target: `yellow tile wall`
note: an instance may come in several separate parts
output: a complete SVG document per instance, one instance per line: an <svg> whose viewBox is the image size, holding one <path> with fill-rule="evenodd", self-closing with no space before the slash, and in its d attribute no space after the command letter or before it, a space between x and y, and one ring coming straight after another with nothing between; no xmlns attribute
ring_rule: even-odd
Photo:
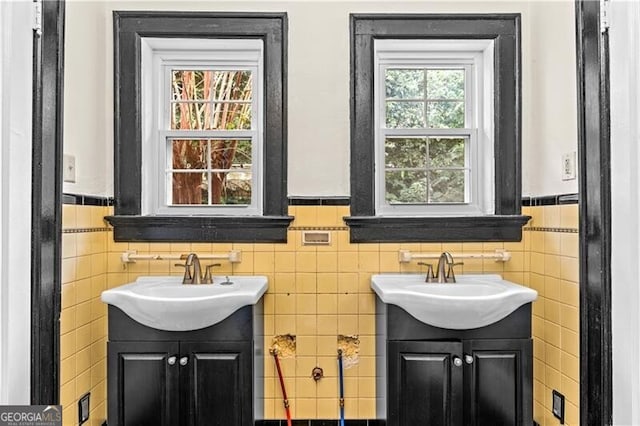
<svg viewBox="0 0 640 426"><path fill-rule="evenodd" d="M61 335L60 368L60 402L63 407L63 425L78 425L78 398L91 391L91 402L90 422L84 424L92 426L100 426L106 418L106 340L107 332L106 307L100 300L100 294L107 286L107 239L110 235L103 220L107 212L106 207L63 205L62 262L62 288L61 301L62 307L60 323Z"/></svg>
<svg viewBox="0 0 640 426"><path fill-rule="evenodd" d="M269 349L272 335L289 333L297 336L297 356L281 360L293 416L297 418L338 418L336 343L337 334L356 335L360 337L360 363L345 372L345 410L347 418L375 418L375 297L369 286L370 274L385 272L418 272L417 264L399 264L397 257L400 249L424 252L472 252L505 248L512 252L512 259L504 264L491 261L466 260L460 273L500 273L507 279L536 289L540 296L533 306L534 363L534 419L543 426L560 424L551 414L551 389L557 389L566 396L566 424L579 425L578 234L555 229L578 229L577 205L524 208L524 213L533 216L519 243L351 244L342 217L349 214L348 207L290 207L290 214L296 217L289 232L287 244L153 243L114 243L111 233L89 228L104 228L103 216L111 212L109 208L65 205L63 209L63 230L86 229L85 233L63 233L61 343L61 400L65 425L77 424L77 398L91 390L91 425L100 425L106 416L106 308L99 298L102 290L123 284L145 275L182 275L171 261L141 261L124 266L119 257L124 250L136 250L140 253L224 252L233 249L242 250L243 261L239 264L224 263L217 273L267 275L270 285L265 298L265 352ZM284 416L281 393L272 358L265 357L265 418L280 418ZM332 243L328 246L305 246L301 245L302 229L329 229ZM317 383L311 379L311 369L316 366L323 368L326 377Z"/></svg>
<svg viewBox="0 0 640 426"><path fill-rule="evenodd" d="M125 267L119 259L124 250L136 250L140 253L224 252L233 249L242 250L242 263L233 265L224 262L218 273L267 275L270 287L265 296L265 354L270 349L272 335L291 334L297 337L297 351L295 357L281 360L293 417L302 419L338 418L337 335L357 335L360 340L360 360L358 365L345 371L345 413L347 418L375 418L375 296L370 287L370 275L382 272L420 272L417 264L399 264L397 250L404 249L420 252L473 252L503 248L512 251L512 260L505 264L487 260L467 260L458 273L500 273L507 279L526 285L529 281L531 232L525 232L523 240L517 243L473 243L351 244L342 217L349 215L349 207L322 206L318 207L292 206L288 212L295 217L288 234L288 242L284 244L225 244L213 243L173 244L151 243L115 243L108 237L107 258L107 287L111 288L134 280L140 275L182 275L182 269L173 266L173 261L139 261ZM265 360L265 418L284 418L282 398L273 359L267 356ZM302 246L302 231L307 228L326 229L331 232L331 246ZM311 370L316 366L323 367L325 378L316 383L311 377Z"/></svg>
<svg viewBox="0 0 640 426"><path fill-rule="evenodd" d="M532 216L527 233L530 240L530 286L538 291L539 297L533 305L534 375L534 419L542 426L553 426L561 424L551 413L552 397L552 390L556 389L565 395L565 425L579 425L579 282L579 263L578 258L579 236L577 232L557 232L561 230L578 230L578 205L565 205L560 206L532 207L526 213Z"/></svg>

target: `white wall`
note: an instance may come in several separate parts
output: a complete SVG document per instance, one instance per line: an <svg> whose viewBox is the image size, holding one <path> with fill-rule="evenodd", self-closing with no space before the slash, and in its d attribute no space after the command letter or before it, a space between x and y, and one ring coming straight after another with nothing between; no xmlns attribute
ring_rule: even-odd
<svg viewBox="0 0 640 426"><path fill-rule="evenodd" d="M0 2L0 197L2 201L0 209L0 404L30 404L30 349L31 321L30 308L31 162L31 136L32 38L30 1Z"/></svg>
<svg viewBox="0 0 640 426"><path fill-rule="evenodd" d="M210 0L179 3L179 10L287 11L289 17L288 90L289 196L349 196L349 13L361 12L436 13L472 13L517 12L522 13L523 85L523 195L538 195L577 192L577 180L565 184L559 179L561 154L576 149L575 43L573 1L434 1L310 1L298 0L282 2L240 0L232 2ZM77 184L64 184L64 192L104 195L113 195L113 151L112 10L177 10L177 3L172 1L148 1L92 2L72 0L67 2L65 92L65 153L76 155Z"/></svg>
<svg viewBox="0 0 640 426"><path fill-rule="evenodd" d="M612 323L613 357L613 423L617 425L640 425L640 370L637 366L640 349L640 289L638 285L640 249L640 230L636 216L640 208L639 182L640 142L640 83L637 78L640 73L640 3L615 0L610 4L612 9L610 34L611 134L612 260Z"/></svg>
<svg viewBox="0 0 640 426"><path fill-rule="evenodd" d="M97 195L113 195L112 123L113 99L111 94L113 69L109 59L109 69L106 64L107 56L113 55L111 51L107 52L104 39L111 30L107 31L106 2L75 1L67 2L66 11L65 46L64 119L64 153L76 156L76 183L63 183L63 192L67 193Z"/></svg>
<svg viewBox="0 0 640 426"><path fill-rule="evenodd" d="M525 68L524 75L530 83L524 101L524 131L526 135L523 139L523 194L534 196L573 193L578 193L578 180L562 181L562 154L577 151L577 120L575 14L575 5L573 1L532 1L530 11L530 54L529 68Z"/></svg>

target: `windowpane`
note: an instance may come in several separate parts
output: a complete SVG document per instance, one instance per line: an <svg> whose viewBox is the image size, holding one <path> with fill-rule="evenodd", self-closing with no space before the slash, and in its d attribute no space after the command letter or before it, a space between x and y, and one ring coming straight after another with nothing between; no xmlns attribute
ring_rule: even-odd
<svg viewBox="0 0 640 426"><path fill-rule="evenodd" d="M250 169L235 169L229 172L212 174L212 204L219 205L247 205L251 203L252 185L252 174Z"/></svg>
<svg viewBox="0 0 640 426"><path fill-rule="evenodd" d="M207 141L199 140L172 140L171 143L172 150L171 167L174 169L203 169L207 168L206 156L207 150Z"/></svg>
<svg viewBox="0 0 640 426"><path fill-rule="evenodd" d="M385 73L385 77L386 97L393 99L424 99L424 70L406 69L387 69Z"/></svg>
<svg viewBox="0 0 640 426"><path fill-rule="evenodd" d="M252 147L251 140L211 140L211 169L225 169L250 167L252 163Z"/></svg>
<svg viewBox="0 0 640 426"><path fill-rule="evenodd" d="M387 168L426 168L426 161L427 143L426 138L386 138L385 143L385 163Z"/></svg>
<svg viewBox="0 0 640 426"><path fill-rule="evenodd" d="M465 182L466 170L431 170L429 173L429 203L465 203Z"/></svg>
<svg viewBox="0 0 640 426"><path fill-rule="evenodd" d="M424 171L387 171L385 175L386 195L386 201L391 204L419 203L423 204L427 202L427 173Z"/></svg>
<svg viewBox="0 0 640 426"><path fill-rule="evenodd" d="M465 138L429 138L429 159L430 167L465 167Z"/></svg>
<svg viewBox="0 0 640 426"><path fill-rule="evenodd" d="M436 102L429 102L427 106L428 127L433 128L465 128L464 106L464 102L434 101Z"/></svg>
<svg viewBox="0 0 640 426"><path fill-rule="evenodd" d="M174 171L170 173L172 181L172 205L226 205L251 204L252 182L252 139L217 139L215 140L170 140L172 151L171 166ZM192 169L201 169L200 174L187 171ZM209 192L209 181L212 185Z"/></svg>
<svg viewBox="0 0 640 426"><path fill-rule="evenodd" d="M424 102L400 102L388 101L386 104L386 128L421 128L425 126L424 107Z"/></svg>
<svg viewBox="0 0 640 426"><path fill-rule="evenodd" d="M188 172L184 173L172 173L172 205L208 205L208 188L207 173L195 173Z"/></svg>
<svg viewBox="0 0 640 426"><path fill-rule="evenodd" d="M459 70L443 70L429 69L427 72L427 98L431 100L441 99L446 100L465 100L464 91L464 77L465 71L461 69Z"/></svg>
<svg viewBox="0 0 640 426"><path fill-rule="evenodd" d="M239 100L250 101L252 98L252 71L235 71L195 70L173 70L171 74L172 100Z"/></svg>
<svg viewBox="0 0 640 426"><path fill-rule="evenodd" d="M246 130L251 129L251 103L224 102L212 103L190 102L181 102L179 103L172 103L171 107L172 111L171 116L171 130Z"/></svg>
<svg viewBox="0 0 640 426"><path fill-rule="evenodd" d="M171 103L171 130L194 130L211 129L211 121L212 105L208 103Z"/></svg>

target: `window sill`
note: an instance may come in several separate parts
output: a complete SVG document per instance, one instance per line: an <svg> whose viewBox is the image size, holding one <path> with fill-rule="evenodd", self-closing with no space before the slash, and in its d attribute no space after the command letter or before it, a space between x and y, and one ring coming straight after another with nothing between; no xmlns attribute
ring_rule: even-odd
<svg viewBox="0 0 640 426"><path fill-rule="evenodd" d="M462 242L495 241L514 242L522 240L522 228L531 218L530 216L518 215L492 215L488 216L450 217L386 217L364 216L352 216L343 218L350 229L350 239L352 243L377 242Z"/></svg>
<svg viewBox="0 0 640 426"><path fill-rule="evenodd" d="M114 241L119 242L228 242L253 243L281 243L287 241L287 230L293 218L292 216L269 216L243 217L223 216L216 217L210 216L148 216L117 215L104 217L114 227Z"/></svg>

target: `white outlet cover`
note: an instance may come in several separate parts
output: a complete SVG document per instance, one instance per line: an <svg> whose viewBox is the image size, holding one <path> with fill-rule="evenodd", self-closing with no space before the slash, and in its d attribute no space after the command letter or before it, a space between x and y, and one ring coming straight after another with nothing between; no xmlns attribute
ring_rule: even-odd
<svg viewBox="0 0 640 426"><path fill-rule="evenodd" d="M574 151L564 154L562 157L562 180L565 181L572 180L576 179L576 152Z"/></svg>

